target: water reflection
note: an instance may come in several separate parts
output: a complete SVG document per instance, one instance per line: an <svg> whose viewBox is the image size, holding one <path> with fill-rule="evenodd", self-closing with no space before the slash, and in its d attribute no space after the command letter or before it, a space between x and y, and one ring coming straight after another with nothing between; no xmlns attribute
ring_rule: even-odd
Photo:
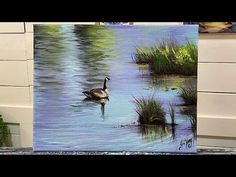
<svg viewBox="0 0 236 177"><path fill-rule="evenodd" d="M175 140L176 136L176 129L175 125L172 125L171 127L172 139Z"/></svg>
<svg viewBox="0 0 236 177"><path fill-rule="evenodd" d="M114 51L115 38L112 31L107 28L103 26L95 25L75 25L74 30L75 34L78 39L78 46L79 53L78 58L80 63L80 67L83 71L81 79L79 82L84 90L90 89L102 84L103 78L110 75L110 68L106 61L112 60L116 57Z"/></svg>
<svg viewBox="0 0 236 177"><path fill-rule="evenodd" d="M151 141L153 141L159 139L161 140L168 137L170 134L166 126L162 126L150 125L141 125L140 127L140 131L144 140Z"/></svg>
<svg viewBox="0 0 236 177"><path fill-rule="evenodd" d="M196 77L187 76L189 77L183 76L153 76L151 77L150 78L150 84L149 82L150 88L155 89L167 91L174 90L179 91L180 89L180 87L191 85L194 89L196 86L197 81L196 83Z"/></svg>
<svg viewBox="0 0 236 177"><path fill-rule="evenodd" d="M66 50L66 45L64 42L65 37L63 33L61 32L62 26L60 25L38 25L34 27L34 47L38 49L34 51L35 58L41 57L40 58L40 60L36 60L35 62L39 62L45 66L45 67L49 67L55 69L59 69L62 63L61 56ZM39 70L43 68L35 68Z"/></svg>
<svg viewBox="0 0 236 177"><path fill-rule="evenodd" d="M182 107L180 111L181 111L181 114L186 115L190 122L192 131L195 137L196 137L197 121L197 110L196 106L185 106L183 107Z"/></svg>
<svg viewBox="0 0 236 177"><path fill-rule="evenodd" d="M100 104L101 106L101 114L103 118L105 114L105 105L109 102L109 98L96 99L86 98L82 101L93 104L95 103L96 104Z"/></svg>
<svg viewBox="0 0 236 177"><path fill-rule="evenodd" d="M59 84L63 85L64 83L58 73L63 71L63 55L66 50L66 46L64 41L65 37L63 33L61 32L62 26L60 25L40 25L34 27L34 44L36 49L38 50L34 50L34 54L35 58L40 58L40 60L36 60L34 61L35 65L35 70L38 70L36 71L34 76L37 81L36 83L35 81L35 87L39 89L41 90L39 91L45 91L47 85L51 87L55 90L61 90L57 88Z"/></svg>

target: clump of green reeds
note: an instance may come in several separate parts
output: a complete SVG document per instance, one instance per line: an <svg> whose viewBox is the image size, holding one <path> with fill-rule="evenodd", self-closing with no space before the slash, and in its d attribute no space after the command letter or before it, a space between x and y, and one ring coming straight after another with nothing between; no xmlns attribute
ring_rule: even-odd
<svg viewBox="0 0 236 177"><path fill-rule="evenodd" d="M196 106L191 106L189 107L189 106L181 109L181 114L184 114L188 116L189 118L189 119L191 126L192 129L195 133L197 126L197 111Z"/></svg>
<svg viewBox="0 0 236 177"><path fill-rule="evenodd" d="M185 105L196 105L197 103L197 89L195 87L191 86L183 86L185 87L180 87L180 94L183 99L185 103Z"/></svg>
<svg viewBox="0 0 236 177"><path fill-rule="evenodd" d="M140 97L142 98L134 98L134 102L136 107L136 111L139 116L139 120L138 120L140 124L149 124L162 125L166 124L165 114L166 114L163 107L162 108L162 104L152 96L148 98Z"/></svg>
<svg viewBox="0 0 236 177"><path fill-rule="evenodd" d="M197 73L197 45L191 42L187 42L186 44L179 45L178 46L174 40L166 39L165 39L160 42L154 47L150 48L136 48L136 52L135 53L132 57L134 62L138 64L149 64L152 71L157 74L170 74L191 75L196 75Z"/></svg>
<svg viewBox="0 0 236 177"><path fill-rule="evenodd" d="M192 116L190 116L190 121L192 129L195 131L197 127L197 116L190 115Z"/></svg>
<svg viewBox="0 0 236 177"><path fill-rule="evenodd" d="M138 48L137 46L136 51L136 52L132 57L133 61L138 64L149 64L153 62L154 60L155 55L151 49L145 48Z"/></svg>

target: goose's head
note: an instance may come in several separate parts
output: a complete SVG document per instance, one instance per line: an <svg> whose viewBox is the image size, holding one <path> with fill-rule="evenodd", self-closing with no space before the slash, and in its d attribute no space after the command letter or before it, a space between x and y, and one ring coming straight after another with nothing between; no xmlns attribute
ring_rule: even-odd
<svg viewBox="0 0 236 177"><path fill-rule="evenodd" d="M110 80L110 78L106 77L105 79L106 81Z"/></svg>

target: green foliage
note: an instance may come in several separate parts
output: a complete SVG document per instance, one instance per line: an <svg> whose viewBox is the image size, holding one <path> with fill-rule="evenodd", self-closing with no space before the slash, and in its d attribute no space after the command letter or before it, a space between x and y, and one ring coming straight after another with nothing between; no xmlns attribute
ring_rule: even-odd
<svg viewBox="0 0 236 177"><path fill-rule="evenodd" d="M0 147L8 147L12 146L11 136L10 131L6 123L4 123L1 114L0 117Z"/></svg>
<svg viewBox="0 0 236 177"><path fill-rule="evenodd" d="M151 49L143 48L136 48L136 54L135 52L134 56L132 56L133 61L138 64L149 64L153 62L154 60L155 55Z"/></svg>
<svg viewBox="0 0 236 177"><path fill-rule="evenodd" d="M192 129L195 131L196 131L197 125L197 116L193 116L191 115L190 117L190 121Z"/></svg>
<svg viewBox="0 0 236 177"><path fill-rule="evenodd" d="M149 64L152 71L157 74L170 74L191 75L197 75L197 45L191 42L187 42L186 44L181 45L177 45L175 41L170 39L165 39L158 43L159 44L152 48L136 48L136 52L135 53L132 57L134 62L138 64Z"/></svg>
<svg viewBox="0 0 236 177"><path fill-rule="evenodd" d="M197 89L195 87L191 86L186 86L184 87L180 87L180 92L181 92L180 94L183 99L185 103L185 105L196 105L197 103Z"/></svg>
<svg viewBox="0 0 236 177"><path fill-rule="evenodd" d="M161 103L157 100L155 100L153 96L152 97L146 98L143 97L139 98L134 98L134 102L136 107L136 112L138 113L139 117L139 123L142 124L148 124L163 125L166 123L165 114L164 108L163 108Z"/></svg>
<svg viewBox="0 0 236 177"><path fill-rule="evenodd" d="M184 114L188 116L191 126L191 127L194 132L196 132L197 124L197 111L196 106L189 106L191 107L187 106L189 107L185 107L181 109L181 114Z"/></svg>

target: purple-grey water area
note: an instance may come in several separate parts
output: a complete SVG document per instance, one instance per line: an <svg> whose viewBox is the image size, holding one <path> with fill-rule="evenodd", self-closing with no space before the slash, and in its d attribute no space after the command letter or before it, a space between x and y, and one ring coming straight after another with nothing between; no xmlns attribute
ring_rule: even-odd
<svg viewBox="0 0 236 177"><path fill-rule="evenodd" d="M185 44L188 40L197 43L198 35L198 28L194 25L164 26L122 26L116 25L106 26L84 25L36 25L34 33L34 106L34 128L33 147L34 151L135 151L158 152L196 152L196 137L194 132L191 128L190 118L180 112L181 106L183 102L179 92L179 87L189 82L196 84L196 77L176 76L152 76L147 65L138 65L133 62L132 57L136 47L153 47L161 40L166 37L175 37L177 44ZM137 124L138 116L135 110L134 97L148 96L152 95L160 100L167 113L166 115L167 123L171 122L170 115L168 114L169 104L176 104L176 122L178 125L174 127L170 126L163 127L149 126L140 126ZM103 86L103 80L107 76L111 79L107 84L109 91L109 100L105 100L105 105L103 106L98 102L86 101L82 91ZM180 147L185 139L193 139L191 147Z"/></svg>

